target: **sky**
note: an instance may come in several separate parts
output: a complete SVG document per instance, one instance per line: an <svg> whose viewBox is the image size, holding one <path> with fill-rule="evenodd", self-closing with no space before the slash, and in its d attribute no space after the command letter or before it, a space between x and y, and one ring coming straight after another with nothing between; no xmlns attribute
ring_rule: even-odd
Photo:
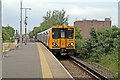
<svg viewBox="0 0 120 80"><path fill-rule="evenodd" d="M60 10L64 9L66 11L66 15L69 15L69 25L73 26L74 24L75 19L80 20L86 19L93 20L91 19L104 20L106 18L111 18L112 24L113 25L118 25L118 1L120 0L24 0L22 1L23 5L23 8L31 8L31 10L27 10L27 14L28 18L27 20L28 24L27 27L27 31L31 31L34 27L41 25L40 24L43 20L43 16L45 16L47 11L52 10L50 11L56 10ZM22 0L2 0L2 20L3 26L9 25L13 27L14 29L19 31L20 23L20 1ZM24 32L24 15L25 13L23 9L23 11L23 34Z"/></svg>

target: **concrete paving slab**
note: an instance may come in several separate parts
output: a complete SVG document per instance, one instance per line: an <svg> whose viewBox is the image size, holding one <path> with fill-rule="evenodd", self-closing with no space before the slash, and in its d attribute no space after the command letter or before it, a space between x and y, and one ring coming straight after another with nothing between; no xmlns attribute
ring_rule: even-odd
<svg viewBox="0 0 120 80"><path fill-rule="evenodd" d="M26 45L21 46L23 47L18 48L15 50L11 51L7 53L8 55L8 57L3 58L2 65L3 69L2 67L2 77L5 78L42 78L41 67L39 60L39 55L37 47L35 43L29 43Z"/></svg>

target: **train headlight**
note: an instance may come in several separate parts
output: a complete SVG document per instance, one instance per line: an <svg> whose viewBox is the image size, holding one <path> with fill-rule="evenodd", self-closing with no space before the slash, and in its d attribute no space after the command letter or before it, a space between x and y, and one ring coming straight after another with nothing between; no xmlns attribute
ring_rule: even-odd
<svg viewBox="0 0 120 80"><path fill-rule="evenodd" d="M73 46L74 44L75 43L71 43L69 44Z"/></svg>
<svg viewBox="0 0 120 80"><path fill-rule="evenodd" d="M67 46L74 46L74 43L72 42Z"/></svg>
<svg viewBox="0 0 120 80"><path fill-rule="evenodd" d="M52 45L54 46L58 46L57 43L53 42Z"/></svg>

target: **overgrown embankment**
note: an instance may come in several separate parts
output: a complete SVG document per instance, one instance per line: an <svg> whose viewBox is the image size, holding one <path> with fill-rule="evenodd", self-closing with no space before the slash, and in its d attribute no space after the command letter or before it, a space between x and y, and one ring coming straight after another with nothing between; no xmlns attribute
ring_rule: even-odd
<svg viewBox="0 0 120 80"><path fill-rule="evenodd" d="M118 55L120 52L120 29L114 26L111 28L107 29L103 29L97 30L93 28L92 28L90 32L90 36L88 40L87 38L86 40L81 38L78 34L80 32L76 31L76 40L77 46L76 48L80 54L76 56L83 60L85 60L98 63L106 67L114 73L110 73L114 75L113 76L117 78L118 76Z"/></svg>

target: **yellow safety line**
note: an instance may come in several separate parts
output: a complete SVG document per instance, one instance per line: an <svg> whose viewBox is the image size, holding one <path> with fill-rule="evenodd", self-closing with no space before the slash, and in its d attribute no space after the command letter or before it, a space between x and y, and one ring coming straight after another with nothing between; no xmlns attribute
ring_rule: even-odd
<svg viewBox="0 0 120 80"><path fill-rule="evenodd" d="M2 35L0 33L0 38L2 38Z"/></svg>
<svg viewBox="0 0 120 80"><path fill-rule="evenodd" d="M2 53L5 53L5 49L3 44L2 47Z"/></svg>
<svg viewBox="0 0 120 80"><path fill-rule="evenodd" d="M47 61L43 52L40 46L40 44L36 43L38 48L39 53L40 61L42 72L43 79L44 78L53 78L52 74L48 65Z"/></svg>

